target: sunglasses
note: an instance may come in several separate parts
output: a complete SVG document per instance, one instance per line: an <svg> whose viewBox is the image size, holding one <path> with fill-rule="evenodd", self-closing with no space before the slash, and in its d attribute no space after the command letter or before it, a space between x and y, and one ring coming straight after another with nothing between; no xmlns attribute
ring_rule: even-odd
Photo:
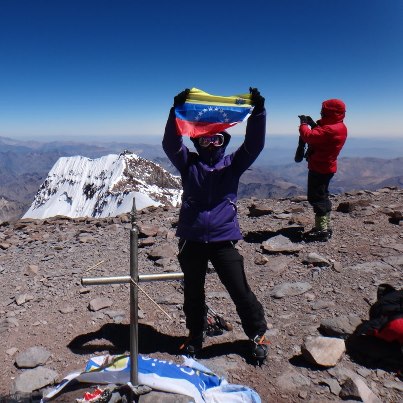
<svg viewBox="0 0 403 403"><path fill-rule="evenodd" d="M207 147L211 144L212 144L216 147L219 147L223 145L224 141L224 136L221 134L214 134L216 135L208 136L204 136L199 138L198 141L200 146L203 147Z"/></svg>

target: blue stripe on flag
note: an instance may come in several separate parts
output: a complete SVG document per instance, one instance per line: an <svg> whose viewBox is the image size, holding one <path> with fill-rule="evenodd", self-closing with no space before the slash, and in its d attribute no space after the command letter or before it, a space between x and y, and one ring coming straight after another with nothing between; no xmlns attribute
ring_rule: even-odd
<svg viewBox="0 0 403 403"><path fill-rule="evenodd" d="M176 117L182 120L193 122L214 122L233 123L242 121L250 114L251 108L231 106L232 107L226 106L225 107L199 104L186 103L175 108Z"/></svg>

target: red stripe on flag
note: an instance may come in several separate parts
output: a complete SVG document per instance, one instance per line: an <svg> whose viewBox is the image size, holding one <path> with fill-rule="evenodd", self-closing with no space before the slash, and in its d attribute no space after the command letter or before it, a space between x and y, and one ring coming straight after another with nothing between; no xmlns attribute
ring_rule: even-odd
<svg viewBox="0 0 403 403"><path fill-rule="evenodd" d="M223 123L215 122L217 123L205 122L192 122L183 120L176 118L176 123L178 134L185 135L194 138L200 137L206 135L215 134L235 125L238 122L228 123Z"/></svg>

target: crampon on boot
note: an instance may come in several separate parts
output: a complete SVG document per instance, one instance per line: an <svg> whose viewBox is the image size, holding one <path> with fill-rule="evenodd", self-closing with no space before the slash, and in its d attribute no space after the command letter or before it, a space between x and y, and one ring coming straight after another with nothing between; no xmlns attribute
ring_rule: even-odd
<svg viewBox="0 0 403 403"><path fill-rule="evenodd" d="M185 355L191 358L194 358L198 352L200 352L202 348L202 344L204 340L205 336L205 332L194 334L190 331L189 335L181 345L180 344L179 351L180 353Z"/></svg>
<svg viewBox="0 0 403 403"><path fill-rule="evenodd" d="M270 343L265 337L264 335L258 335L251 339L252 345L252 358L256 361L257 365L261 366L265 360L268 354L269 347L268 346Z"/></svg>

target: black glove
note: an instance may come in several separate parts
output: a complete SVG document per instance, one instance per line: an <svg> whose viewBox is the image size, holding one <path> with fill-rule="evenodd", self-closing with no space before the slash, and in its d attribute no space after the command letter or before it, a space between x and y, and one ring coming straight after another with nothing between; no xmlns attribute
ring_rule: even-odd
<svg viewBox="0 0 403 403"><path fill-rule="evenodd" d="M178 94L174 97L174 107L184 104L190 92L190 89L186 88L188 89L186 89Z"/></svg>
<svg viewBox="0 0 403 403"><path fill-rule="evenodd" d="M310 116L306 116L307 124L313 128L317 126L317 124Z"/></svg>
<svg viewBox="0 0 403 403"><path fill-rule="evenodd" d="M307 116L303 115L298 115L298 116L300 120L300 124L308 123Z"/></svg>
<svg viewBox="0 0 403 403"><path fill-rule="evenodd" d="M251 100L252 104L254 107L254 113L257 113L262 111L264 107L265 99L260 93L257 88L254 88L250 87L249 89L251 96Z"/></svg>

